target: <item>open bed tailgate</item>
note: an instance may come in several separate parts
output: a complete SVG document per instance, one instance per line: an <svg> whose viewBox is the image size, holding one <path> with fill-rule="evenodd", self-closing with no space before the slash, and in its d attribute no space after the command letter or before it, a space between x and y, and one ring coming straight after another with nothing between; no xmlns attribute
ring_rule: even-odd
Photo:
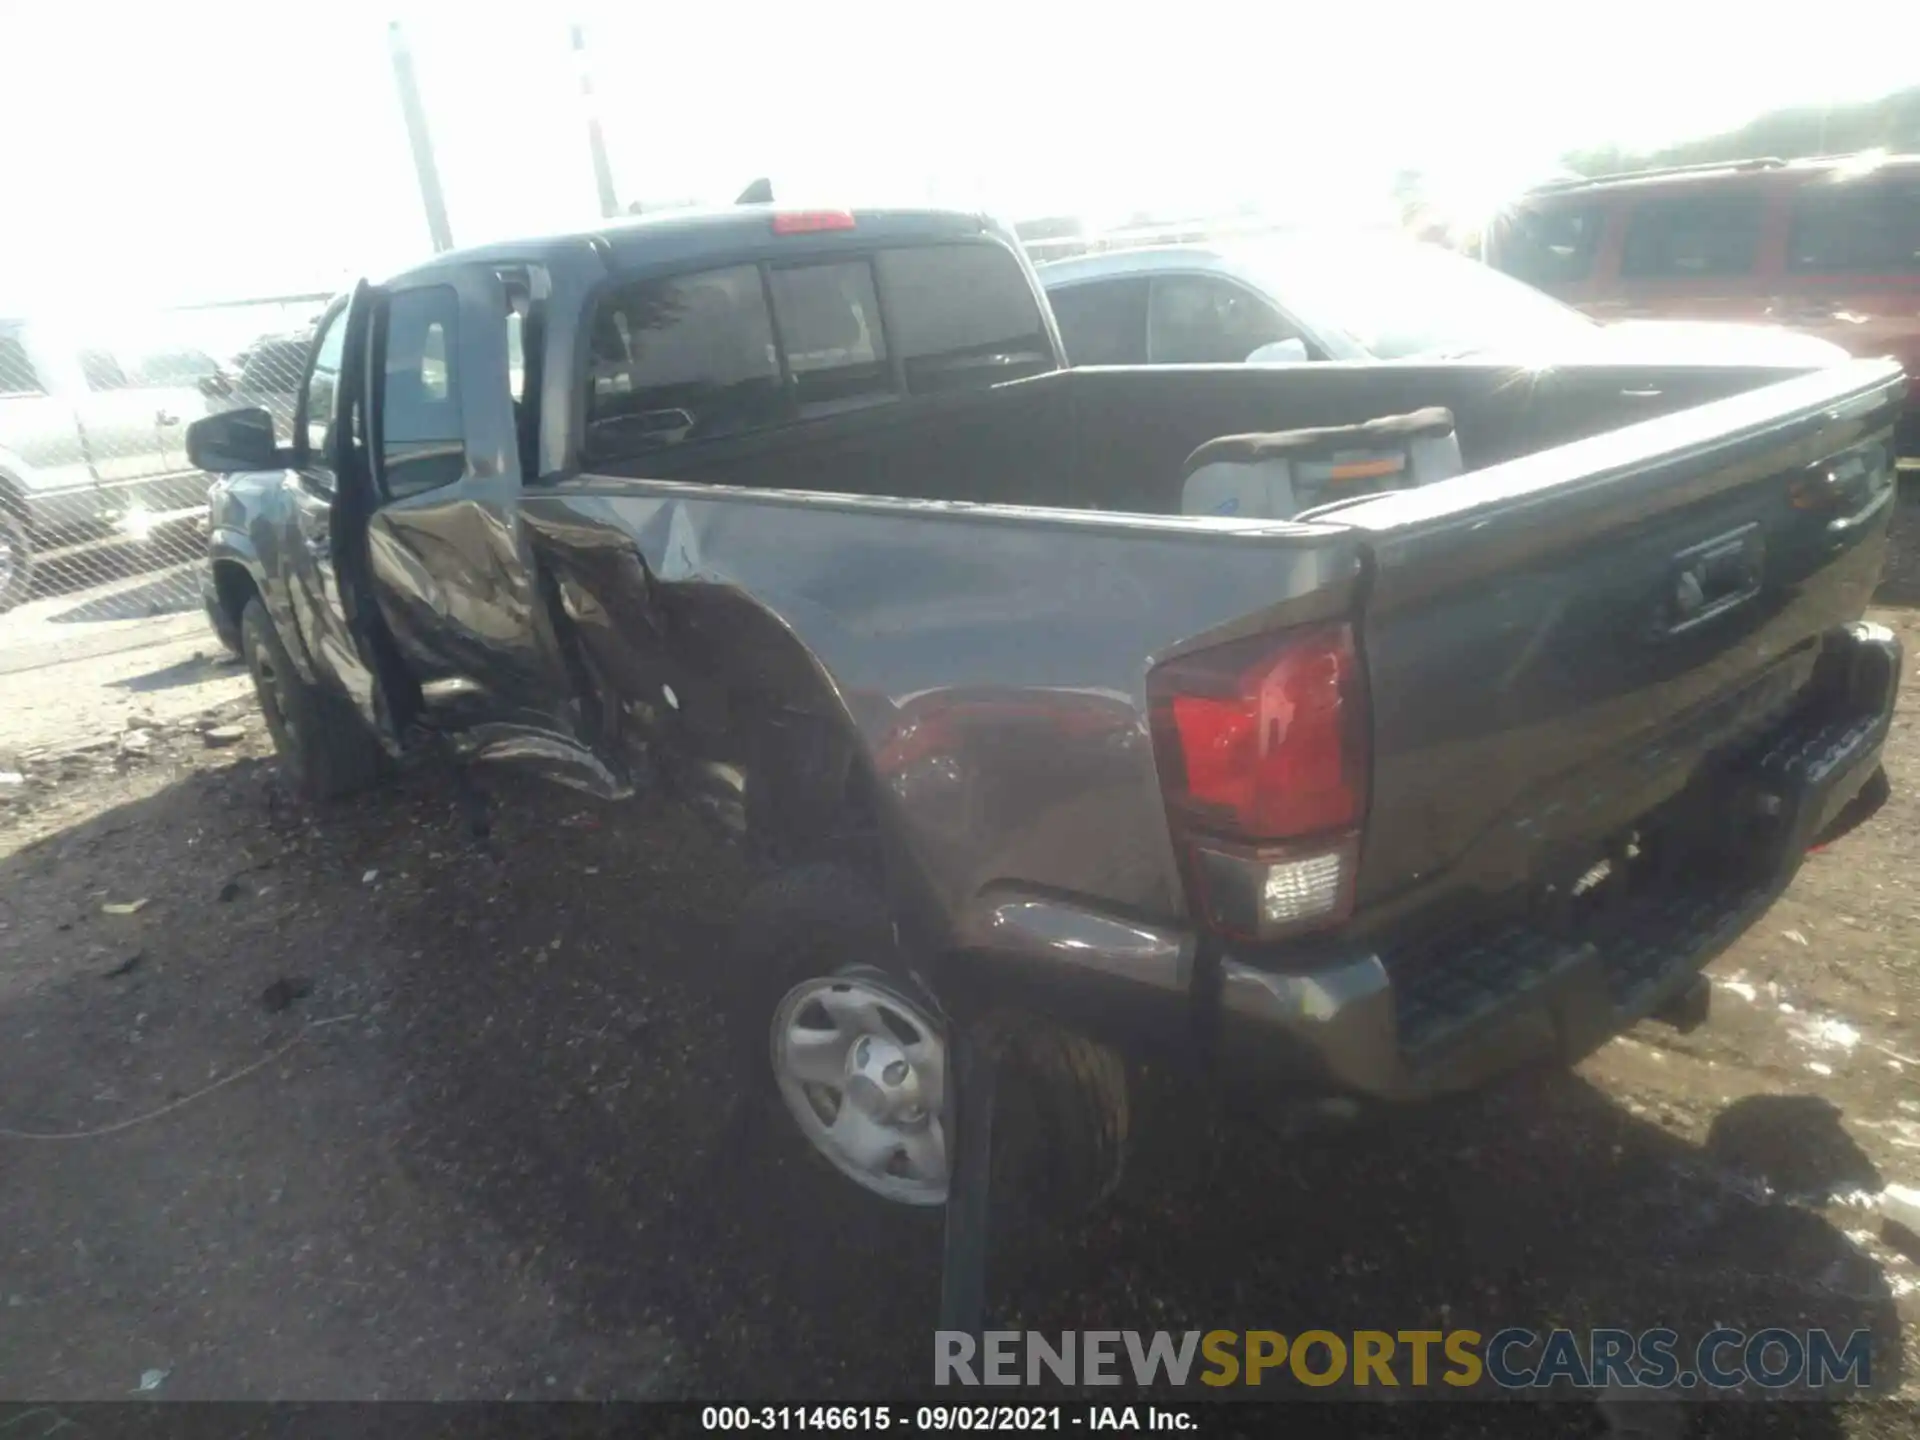
<svg viewBox="0 0 1920 1440"><path fill-rule="evenodd" d="M1808 687L1824 639L1863 613L1879 576L1894 493L1889 439L1905 389L1899 369L1888 362L1854 362L1494 467L1441 486L1361 503L1330 516L1367 534L1372 566L1362 628L1374 728L1372 797L1358 884L1358 911L1378 925L1437 900L1525 891L1588 863L1613 836L1683 788L1707 760L1778 724Z"/></svg>

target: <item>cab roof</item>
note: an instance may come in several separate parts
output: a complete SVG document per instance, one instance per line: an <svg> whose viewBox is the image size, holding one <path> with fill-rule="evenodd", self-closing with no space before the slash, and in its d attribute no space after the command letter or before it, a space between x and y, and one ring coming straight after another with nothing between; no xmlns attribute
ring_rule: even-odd
<svg viewBox="0 0 1920 1440"><path fill-rule="evenodd" d="M748 203L721 207L677 210L606 221L594 227L447 251L392 277L394 281L411 280L469 264L539 264L577 258L590 249L600 251L611 268L622 271L672 265L716 255L747 259L774 258L803 246L811 250L925 243L992 235L1019 249L1010 231L985 216L950 210L901 208L829 209L797 205ZM774 227L778 217L851 216L851 227L779 234Z"/></svg>

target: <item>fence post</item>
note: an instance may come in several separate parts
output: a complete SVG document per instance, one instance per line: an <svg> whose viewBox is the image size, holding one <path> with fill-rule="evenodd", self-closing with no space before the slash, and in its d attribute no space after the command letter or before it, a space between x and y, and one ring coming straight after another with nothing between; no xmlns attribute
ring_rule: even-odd
<svg viewBox="0 0 1920 1440"><path fill-rule="evenodd" d="M436 252L444 252L454 247L433 151L431 139L414 72L412 56L399 21L389 23L389 40L396 85L414 161L432 244Z"/></svg>
<svg viewBox="0 0 1920 1440"><path fill-rule="evenodd" d="M583 25L574 22L571 26L571 40L579 76L581 95L587 123L588 141L593 164L602 217L611 218L621 214L603 133L594 98Z"/></svg>

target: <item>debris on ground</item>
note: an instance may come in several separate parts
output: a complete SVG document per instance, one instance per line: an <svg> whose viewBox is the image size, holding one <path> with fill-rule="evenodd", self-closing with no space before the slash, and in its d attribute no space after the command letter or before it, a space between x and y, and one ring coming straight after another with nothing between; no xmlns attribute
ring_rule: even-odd
<svg viewBox="0 0 1920 1440"><path fill-rule="evenodd" d="M282 1013L297 1001L311 994L312 982L307 976L282 977L270 983L262 992L261 1003L269 1013Z"/></svg>
<svg viewBox="0 0 1920 1440"><path fill-rule="evenodd" d="M111 979L124 977L140 966L145 958L145 950L136 950L120 962L103 972L103 977Z"/></svg>
<svg viewBox="0 0 1920 1440"><path fill-rule="evenodd" d="M108 902L101 906L101 913L116 916L130 916L138 913L150 903L150 897L143 898L127 902Z"/></svg>
<svg viewBox="0 0 1920 1440"><path fill-rule="evenodd" d="M236 725L215 725L200 731L205 744L211 748L223 748L237 743L245 738L246 732L243 727Z"/></svg>
<svg viewBox="0 0 1920 1440"><path fill-rule="evenodd" d="M223 884L216 897L218 903L230 903L239 897L242 892L242 888L239 882L231 880Z"/></svg>

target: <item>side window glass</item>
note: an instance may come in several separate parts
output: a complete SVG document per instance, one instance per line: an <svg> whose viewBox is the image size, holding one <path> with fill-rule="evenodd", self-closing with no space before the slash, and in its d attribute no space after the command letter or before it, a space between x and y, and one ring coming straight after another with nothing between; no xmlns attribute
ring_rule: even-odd
<svg viewBox="0 0 1920 1440"><path fill-rule="evenodd" d="M318 342L311 374L307 378L302 400L305 427L306 459L309 464L330 465L328 445L343 356L346 313L343 309L329 321Z"/></svg>
<svg viewBox="0 0 1920 1440"><path fill-rule="evenodd" d="M876 255L876 268L892 340L902 359L910 393L925 394L981 388L1052 369L1052 348L1027 270L1002 245L980 242L885 250Z"/></svg>
<svg viewBox="0 0 1920 1440"><path fill-rule="evenodd" d="M525 362L524 353L523 318L519 309L512 309L506 317L506 328L510 400L517 405L525 399Z"/></svg>
<svg viewBox="0 0 1920 1440"><path fill-rule="evenodd" d="M775 269L770 274L774 315L794 386L796 403L800 417L831 413L892 396L894 387L871 267L866 260Z"/></svg>
<svg viewBox="0 0 1920 1440"><path fill-rule="evenodd" d="M1075 284L1048 293L1069 365L1124 365L1145 363L1148 282L1136 278Z"/></svg>
<svg viewBox="0 0 1920 1440"><path fill-rule="evenodd" d="M39 379L20 339L14 335L0 335L0 396L13 395L33 395L43 393Z"/></svg>
<svg viewBox="0 0 1920 1440"><path fill-rule="evenodd" d="M765 293L758 266L745 265L681 276L634 282L614 289L598 305L591 328L587 434L590 451L599 457L622 456L681 443L738 434L776 424L783 418L785 401Z"/></svg>
<svg viewBox="0 0 1920 1440"><path fill-rule="evenodd" d="M1496 229L1496 267L1517 278L1543 288L1583 281L1591 274L1606 213L1602 206L1589 204L1518 208L1503 218Z"/></svg>
<svg viewBox="0 0 1920 1440"><path fill-rule="evenodd" d="M1800 191L1794 204L1787 258L1788 270L1798 273L1910 275L1920 272L1920 186L1854 180L1840 186L1809 184Z"/></svg>
<svg viewBox="0 0 1920 1440"><path fill-rule="evenodd" d="M201 382L219 374L221 368L208 354L194 350L164 350L138 355L126 366L127 383L133 388L167 389L172 388L197 388Z"/></svg>
<svg viewBox="0 0 1920 1440"><path fill-rule="evenodd" d="M1241 363L1262 346L1299 336L1265 300L1230 282L1203 276L1167 276L1153 280L1149 312L1149 359L1154 363Z"/></svg>
<svg viewBox="0 0 1920 1440"><path fill-rule="evenodd" d="M388 497L398 498L442 487L460 479L467 467L458 385L457 350L458 295L450 286L435 286L395 292L388 305L380 419L382 480Z"/></svg>
<svg viewBox="0 0 1920 1440"><path fill-rule="evenodd" d="M1621 275L1628 278L1681 279L1742 275L1751 272L1757 253L1762 207L1761 195L1754 193L1648 200L1638 204L1630 217L1621 260Z"/></svg>
<svg viewBox="0 0 1920 1440"><path fill-rule="evenodd" d="M79 358L84 378L89 390L95 392L106 392L128 388L128 380L117 358L109 351L102 349L82 350Z"/></svg>

